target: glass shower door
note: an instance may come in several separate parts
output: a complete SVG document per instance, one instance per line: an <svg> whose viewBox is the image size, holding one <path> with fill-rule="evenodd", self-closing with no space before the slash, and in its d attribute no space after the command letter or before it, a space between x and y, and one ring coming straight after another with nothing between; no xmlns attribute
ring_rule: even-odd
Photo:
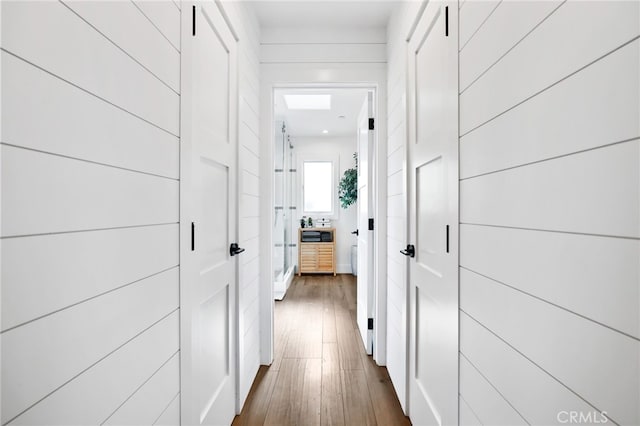
<svg viewBox="0 0 640 426"><path fill-rule="evenodd" d="M274 142L274 209L273 215L274 219L273 228L273 240L274 244L273 251L273 260L274 282L282 281L286 271L285 258L286 243L285 236L285 195L284 191L285 185L285 159L284 155L285 143L285 135L284 131L285 127L283 122L276 122L276 126Z"/></svg>
<svg viewBox="0 0 640 426"><path fill-rule="evenodd" d="M290 138L286 131L286 125L282 122L276 122L276 130L274 148L274 208L273 239L274 243L273 252L274 287L274 296L278 301L283 298L295 274L297 229L292 220L296 217L295 196L295 158Z"/></svg>

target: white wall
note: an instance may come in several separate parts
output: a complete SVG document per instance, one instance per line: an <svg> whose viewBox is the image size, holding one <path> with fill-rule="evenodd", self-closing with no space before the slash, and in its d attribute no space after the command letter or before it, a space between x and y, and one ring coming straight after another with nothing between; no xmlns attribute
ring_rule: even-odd
<svg viewBox="0 0 640 426"><path fill-rule="evenodd" d="M2 226L1 235L2 259L2 423L27 424L174 423L179 422L178 279L178 233L180 50L180 11L174 2L2 2Z"/></svg>
<svg viewBox="0 0 640 426"><path fill-rule="evenodd" d="M349 29L325 27L299 27L289 28L285 27L271 28L262 28L261 43L261 64L320 64L339 64L358 63L362 64L381 63L386 63L385 50L386 43L384 28L357 28Z"/></svg>
<svg viewBox="0 0 640 426"><path fill-rule="evenodd" d="M387 295L388 299L387 310L387 368L400 403L406 414L408 398L407 392L408 356L407 350L408 304L406 265L406 257L400 254L400 250L405 249L408 242L407 219L406 173L407 151L406 141L407 135L407 35L418 14L421 4L416 2L402 4L391 17L387 30L388 86L389 90L387 99L388 119L388 142L386 155L387 169L387 251L386 255L387 267Z"/></svg>
<svg viewBox="0 0 640 426"><path fill-rule="evenodd" d="M238 36L239 76L239 144L238 151L239 165L238 170L239 238L238 245L246 250L239 258L238 305L238 404L236 408L239 412L250 390L260 364L259 354L259 272L261 259L259 241L261 233L259 224L260 186L259 89L259 49L260 29L256 18L250 9L242 2L224 2L223 6L231 25Z"/></svg>
<svg viewBox="0 0 640 426"><path fill-rule="evenodd" d="M292 137L298 162L299 178L295 189L298 202L298 206L302 206L302 178L301 161L317 158L313 155L320 153L330 153L337 158L338 179L341 179L346 169L354 167L353 153L357 150L355 136L351 138L347 137ZM356 235L350 235L357 227L357 208L355 204L346 209L341 209L336 190L335 205L337 209L335 217L332 221L332 226L336 228L336 261L337 273L351 273L351 246L357 243ZM300 207L298 213L293 222L296 237L302 211ZM356 129L354 124L354 134Z"/></svg>
<svg viewBox="0 0 640 426"><path fill-rule="evenodd" d="M388 30L389 36L387 53L388 61L388 80L389 94L387 99L388 117L388 144L386 156L387 162L387 287L387 368L400 403L406 414L407 404L406 378L407 374L407 298L405 277L406 265L405 256L399 253L407 245L406 196L404 192L406 188L406 147L405 143L406 133L406 96L405 92L406 82L406 44L398 28L404 21L404 9L395 13L389 24Z"/></svg>
<svg viewBox="0 0 640 426"><path fill-rule="evenodd" d="M460 421L490 423L504 421L535 424L559 423L558 411L601 412L618 424L640 423L640 334L639 219L640 129L639 85L640 65L640 4L636 2L541 2L477 4L467 1L460 10L461 42L467 40L460 53L460 200L461 406L466 407Z"/></svg>
<svg viewBox="0 0 640 426"><path fill-rule="evenodd" d="M460 424L558 424L574 411L591 416L591 422L603 421L601 411L618 424L639 424L640 358L640 280L638 262L640 255L640 178L640 79L640 5L636 2L508 2L467 0L461 3L460 16L460 365ZM395 117L393 98L403 96L406 53L401 46L410 30L418 4L393 18L389 31L389 295L397 279L404 283L403 268L395 268L395 235L404 235L403 203L392 201L393 169L400 167L393 128L405 118L401 112ZM389 359L389 372L400 396L402 384ZM395 314L389 305L389 330Z"/></svg>

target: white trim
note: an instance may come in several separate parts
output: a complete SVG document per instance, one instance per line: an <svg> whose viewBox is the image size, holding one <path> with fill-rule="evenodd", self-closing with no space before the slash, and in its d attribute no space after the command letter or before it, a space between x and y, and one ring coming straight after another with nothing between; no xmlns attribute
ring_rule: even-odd
<svg viewBox="0 0 640 426"><path fill-rule="evenodd" d="M429 0L422 0L422 1L418 9L415 14L415 18L414 18L410 28L405 39L406 42L409 42L413 36L422 16L427 5L428 1Z"/></svg>
<svg viewBox="0 0 640 426"><path fill-rule="evenodd" d="M351 270L351 265L350 263L348 264L337 264L336 267L336 273L339 274L347 274L351 275L352 271Z"/></svg>

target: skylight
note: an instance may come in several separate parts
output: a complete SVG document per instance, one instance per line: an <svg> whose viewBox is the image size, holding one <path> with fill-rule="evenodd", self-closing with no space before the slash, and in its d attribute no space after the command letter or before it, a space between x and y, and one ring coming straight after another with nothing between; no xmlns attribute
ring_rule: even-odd
<svg viewBox="0 0 640 426"><path fill-rule="evenodd" d="M302 95L284 95L285 101L289 110L331 110L331 95L327 94L312 94L314 95L307 94Z"/></svg>

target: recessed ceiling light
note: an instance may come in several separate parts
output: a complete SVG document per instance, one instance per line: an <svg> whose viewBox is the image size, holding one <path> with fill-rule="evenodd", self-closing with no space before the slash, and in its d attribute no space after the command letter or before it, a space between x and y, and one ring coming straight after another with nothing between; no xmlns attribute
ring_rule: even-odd
<svg viewBox="0 0 640 426"><path fill-rule="evenodd" d="M323 130L322 133L324 134L328 134L328 130Z"/></svg>
<svg viewBox="0 0 640 426"><path fill-rule="evenodd" d="M345 115L339 115L338 118L341 119L345 119Z"/></svg>
<svg viewBox="0 0 640 426"><path fill-rule="evenodd" d="M283 95L288 109L293 110L331 110L331 95L310 95L306 94L304 95Z"/></svg>

